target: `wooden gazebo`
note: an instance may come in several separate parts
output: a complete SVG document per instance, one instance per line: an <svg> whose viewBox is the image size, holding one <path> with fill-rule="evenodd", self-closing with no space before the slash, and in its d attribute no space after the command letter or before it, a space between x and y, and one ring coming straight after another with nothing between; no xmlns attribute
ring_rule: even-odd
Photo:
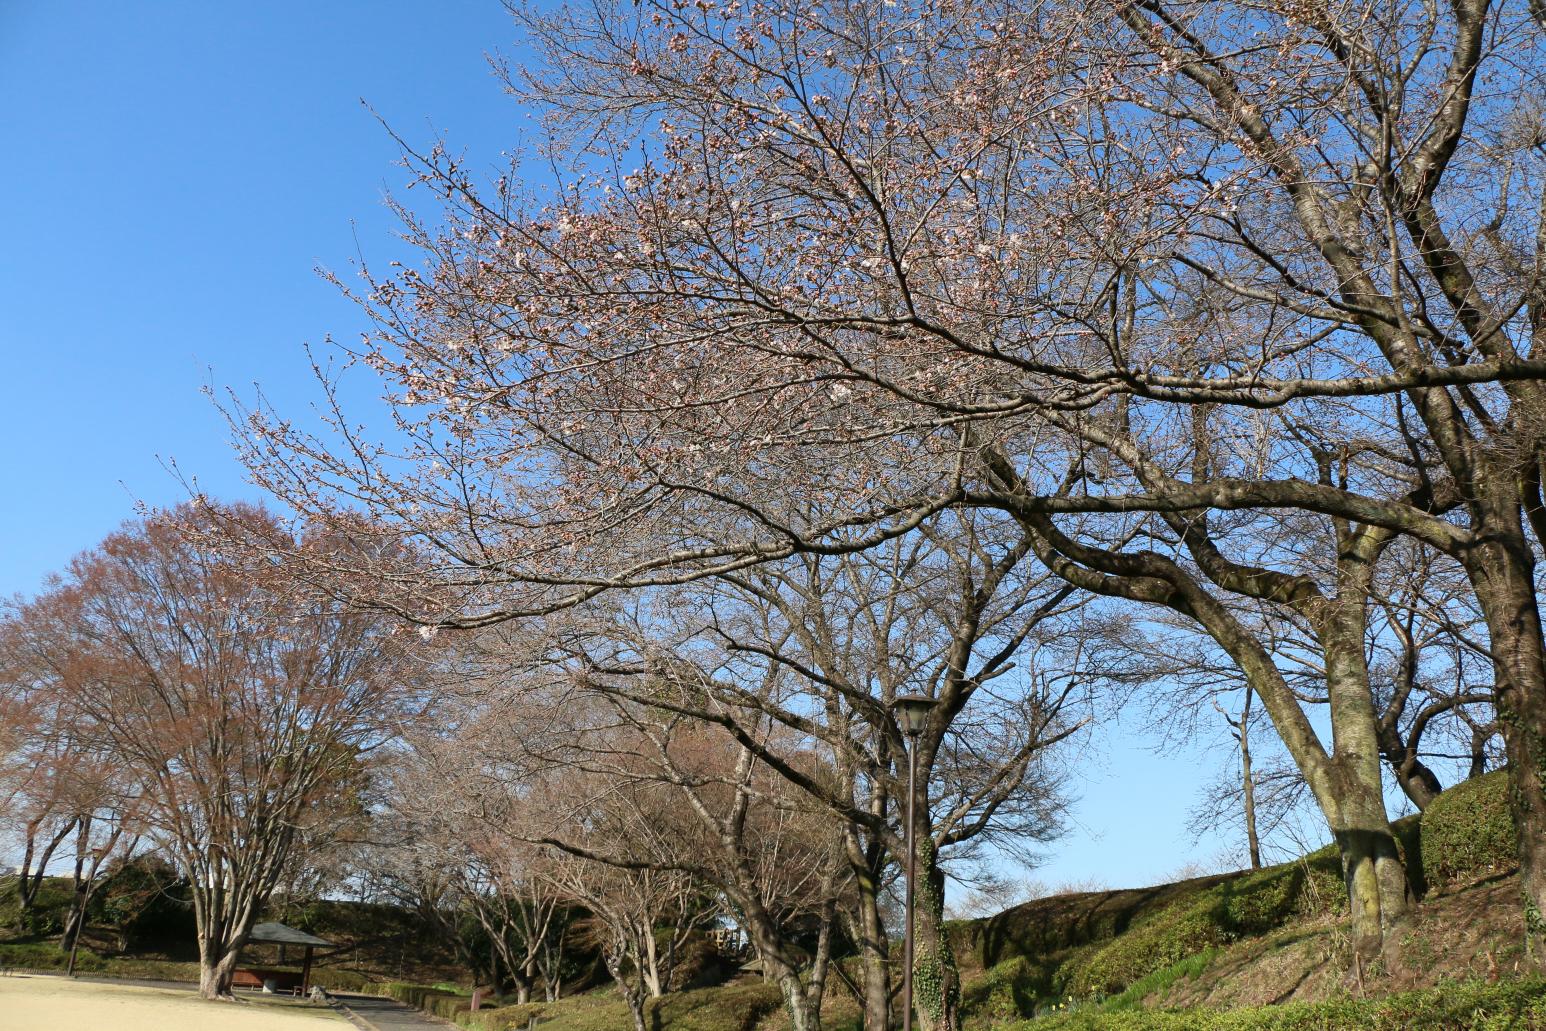
<svg viewBox="0 0 1546 1031"><path fill-rule="evenodd" d="M252 944L278 944L282 952L286 946L299 946L304 948L302 970L298 987L299 994L305 995L310 990L310 978L314 949L318 947L332 947L333 943L277 922L265 922L254 926L247 941ZM246 973L259 988L265 980L283 981L293 979L293 974L284 977L281 972L251 969L237 973Z"/></svg>

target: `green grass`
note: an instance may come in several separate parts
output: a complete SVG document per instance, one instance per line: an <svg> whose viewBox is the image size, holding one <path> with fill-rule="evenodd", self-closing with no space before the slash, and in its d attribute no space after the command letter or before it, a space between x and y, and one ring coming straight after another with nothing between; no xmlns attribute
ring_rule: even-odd
<svg viewBox="0 0 1546 1031"><path fill-rule="evenodd" d="M390 996L473 1031L512 1031L525 1028L534 1016L544 1031L619 1031L632 1025L626 1004L614 991L602 991L571 997L553 1003L541 1002L472 1011L466 996L427 986L395 984L385 986ZM783 1001L776 987L759 983L743 983L708 989L675 992L646 1004L651 1025L666 1031L755 1031L760 1020L779 1009Z"/></svg>
<svg viewBox="0 0 1546 1031"><path fill-rule="evenodd" d="M1129 985L1124 991L1105 1000L1102 1007L1107 1013L1141 1008L1144 999L1151 995L1167 990L1180 981L1195 978L1203 972L1220 952L1218 948L1210 948L1186 957L1168 967L1150 973Z"/></svg>
<svg viewBox="0 0 1546 1031"><path fill-rule="evenodd" d="M1501 983L1461 982L1374 999L1335 999L1311 1003L1293 1003L1222 1011L1198 1008L1183 1010L1111 1010L1093 1005L1013 1025L1004 1031L1408 1031L1412 1029L1443 1029L1447 1031L1523 1031L1546 1028L1546 979L1533 978Z"/></svg>
<svg viewBox="0 0 1546 1031"><path fill-rule="evenodd" d="M1193 956L1215 950L1234 941L1266 934L1301 916L1334 912L1345 906L1338 857L1329 847L1297 861L1249 873L1228 877L1181 896L1162 908L1142 914L1128 929L1072 963L1067 985L1068 994L1083 998L1116 994Z"/></svg>

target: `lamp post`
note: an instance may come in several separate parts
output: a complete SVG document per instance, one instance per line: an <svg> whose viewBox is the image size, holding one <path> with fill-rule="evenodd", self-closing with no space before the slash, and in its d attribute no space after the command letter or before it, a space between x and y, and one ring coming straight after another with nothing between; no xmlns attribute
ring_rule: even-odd
<svg viewBox="0 0 1546 1031"><path fill-rule="evenodd" d="M72 936L65 977L73 977L78 951L79 941L85 926L87 908L89 903L93 885L99 868L108 849L104 846L99 846L91 851L91 863L85 884L84 891Z"/></svg>
<svg viewBox="0 0 1546 1031"><path fill-rule="evenodd" d="M915 815L917 738L922 732L936 701L927 695L899 695L892 704L907 740L908 778L905 835L906 863L903 992L903 1031L911 1031L913 1010L914 909L915 887Z"/></svg>

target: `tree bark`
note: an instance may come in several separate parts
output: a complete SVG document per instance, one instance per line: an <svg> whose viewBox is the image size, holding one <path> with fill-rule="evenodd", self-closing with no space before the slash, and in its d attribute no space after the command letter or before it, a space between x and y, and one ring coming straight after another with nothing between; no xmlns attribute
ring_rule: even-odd
<svg viewBox="0 0 1546 1031"><path fill-rule="evenodd" d="M624 976L619 965L609 959L607 966L624 997L630 1013L635 1031L647 1031L645 1010L646 998L642 983L634 983Z"/></svg>
<svg viewBox="0 0 1546 1031"><path fill-rule="evenodd" d="M1393 731L1388 732L1381 726L1381 751L1399 786L1407 797L1419 811L1425 810L1428 805L1444 789L1433 770L1420 760L1416 749L1401 741L1399 735Z"/></svg>
<svg viewBox="0 0 1546 1031"><path fill-rule="evenodd" d="M1515 824L1527 933L1536 941L1546 934L1546 797L1546 647L1542 642L1540 613L1534 587L1534 562L1522 532L1506 548L1496 544L1466 563L1487 623L1494 657L1495 693L1499 728L1508 762L1510 808Z"/></svg>
<svg viewBox="0 0 1546 1031"><path fill-rule="evenodd" d="M234 974L242 942L222 949L213 943L200 942L200 981L199 994L203 999L229 1001L234 999L232 988Z"/></svg>
<svg viewBox="0 0 1546 1031"><path fill-rule="evenodd" d="M960 1031L960 980L955 958L944 927L944 872L937 861L937 855L928 826L920 826L916 838L915 868L917 876L913 966L914 1008L921 1031ZM920 806L920 825L928 822L921 817L924 807Z"/></svg>
<svg viewBox="0 0 1546 1031"><path fill-rule="evenodd" d="M812 1001L799 977L799 965L782 930L759 899L755 897L741 897L740 902L747 930L762 962L765 979L778 985L784 997L792 1031L820 1031L820 999Z"/></svg>
<svg viewBox="0 0 1546 1031"><path fill-rule="evenodd" d="M1408 914L1410 885L1390 825L1384 797L1376 715L1370 690L1364 647L1368 567L1349 558L1339 570L1353 582L1344 584L1327 607L1320 635L1325 655L1334 745L1330 782L1335 788L1320 799L1340 849L1348 891L1354 944L1360 976L1367 964L1389 953L1400 937L1387 933Z"/></svg>
<svg viewBox="0 0 1546 1031"><path fill-rule="evenodd" d="M856 897L854 920L862 979L863 1031L891 1031L891 993L888 960L888 944L879 905L880 863L874 859L881 854L878 848L865 848L856 829L849 825L844 831L845 845L853 874Z"/></svg>
<svg viewBox="0 0 1546 1031"><path fill-rule="evenodd" d="M53 837L44 842L42 848L38 849L37 832L43 821L40 817L28 823L26 830L24 852L17 880L18 906L18 916L24 918L33 905L46 873L47 866L53 854L75 826L74 821L64 824Z"/></svg>

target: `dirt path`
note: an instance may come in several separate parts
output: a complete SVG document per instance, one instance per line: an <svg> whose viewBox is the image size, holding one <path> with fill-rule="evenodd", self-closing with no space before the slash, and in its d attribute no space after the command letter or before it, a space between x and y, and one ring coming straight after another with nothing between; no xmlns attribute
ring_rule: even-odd
<svg viewBox="0 0 1546 1031"><path fill-rule="evenodd" d="M74 1031L78 1029L111 1029L115 1031L349 1031L350 1025L333 1012L274 1000L243 999L233 1003L206 1002L187 990L75 981L57 977L23 975L0 977L0 1031Z"/></svg>

